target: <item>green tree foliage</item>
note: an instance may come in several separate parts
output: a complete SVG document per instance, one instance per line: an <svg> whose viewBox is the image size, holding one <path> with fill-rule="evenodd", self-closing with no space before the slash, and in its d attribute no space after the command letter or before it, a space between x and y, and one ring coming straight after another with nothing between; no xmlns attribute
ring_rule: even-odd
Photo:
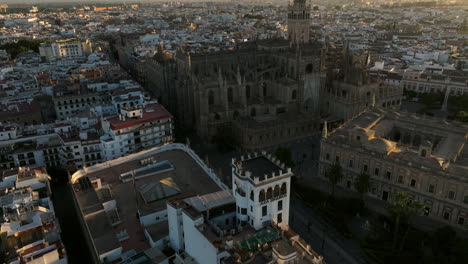
<svg viewBox="0 0 468 264"><path fill-rule="evenodd" d="M460 111L458 112L457 112L454 119L462 122L468 122L468 112L464 111Z"/></svg>
<svg viewBox="0 0 468 264"><path fill-rule="evenodd" d="M418 94L415 91L404 89L403 95L407 97L409 99L413 99L411 98L417 97Z"/></svg>
<svg viewBox="0 0 468 264"><path fill-rule="evenodd" d="M429 107L432 106L438 106L442 105L445 96L444 93L439 92L437 93L426 93L421 96L421 101L419 101Z"/></svg>
<svg viewBox="0 0 468 264"><path fill-rule="evenodd" d="M245 13L244 18L249 19L256 19L261 20L265 18L265 17L261 15L246 14Z"/></svg>
<svg viewBox="0 0 468 264"><path fill-rule="evenodd" d="M431 253L426 263L468 263L468 240L458 237L456 233L452 228L448 227L444 227L437 230L432 234L431 233L430 239L427 244L431 249L427 251Z"/></svg>
<svg viewBox="0 0 468 264"><path fill-rule="evenodd" d="M10 54L12 59L16 58L17 55L23 52L30 50L37 52L39 52L39 45L44 41L38 40L34 40L22 39L15 43L15 42L8 43L1 45L0 44L0 49L4 49L5 50Z"/></svg>
<svg viewBox="0 0 468 264"><path fill-rule="evenodd" d="M334 163L328 167L325 173L325 177L329 180L332 185L331 194L330 192L330 197L333 198L335 192L335 188L337 184L341 181L343 177L342 168L340 164L338 163Z"/></svg>
<svg viewBox="0 0 468 264"><path fill-rule="evenodd" d="M282 147L278 147L276 150L275 154L276 158L286 165L286 166L290 168L294 168L295 166L295 164L292 157L292 153L290 149L288 148Z"/></svg>
<svg viewBox="0 0 468 264"><path fill-rule="evenodd" d="M319 7L318 6L314 6L313 9L314 11L318 11L319 9Z"/></svg>
<svg viewBox="0 0 468 264"><path fill-rule="evenodd" d="M398 244L399 246L399 252L403 249L409 229L411 225L411 221L413 217L419 215L423 215L425 211L424 204L418 201L414 201L410 199L407 193L403 192L396 193L394 202L390 205L389 210L393 214L394 218L393 246L396 251ZM405 234L400 238L399 232L402 221L406 221L407 228Z"/></svg>

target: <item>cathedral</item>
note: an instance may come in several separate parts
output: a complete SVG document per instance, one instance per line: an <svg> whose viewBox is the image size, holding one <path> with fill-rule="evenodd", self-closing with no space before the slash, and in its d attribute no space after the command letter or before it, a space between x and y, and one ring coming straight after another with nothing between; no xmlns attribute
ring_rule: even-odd
<svg viewBox="0 0 468 264"><path fill-rule="evenodd" d="M160 80L155 80L154 84L160 83L161 90L156 91L156 96L165 96L174 92L175 103L167 102L162 98L161 102L168 105L169 109L178 117L179 125L194 128L200 137L209 141L218 133L227 129L237 136L240 146L245 149L258 149L313 135L319 131L319 92L321 88L321 79L320 68L322 44L311 42L309 27L310 7L305 0L296 0L288 7L289 39L272 39L238 46L235 50L197 54L180 51L175 55L173 66L169 67L177 73L170 72L166 75L176 75L176 80L161 84Z"/></svg>
<svg viewBox="0 0 468 264"><path fill-rule="evenodd" d="M311 35L310 17L311 5L305 0L294 0L288 7L288 39L271 39L238 45L236 49L216 52L197 53L189 52L179 49L174 57L164 56L164 51L160 50L154 58L146 61L146 76L145 83L151 93L177 117L177 126L194 129L199 136L208 142L227 133L234 135L240 148L247 149L260 149L311 136L320 133L320 117L330 117L339 120L346 120L372 105L375 100L379 101L378 87L368 79L366 65L359 56L353 57L344 45L337 47L330 44L318 42L315 36Z"/></svg>

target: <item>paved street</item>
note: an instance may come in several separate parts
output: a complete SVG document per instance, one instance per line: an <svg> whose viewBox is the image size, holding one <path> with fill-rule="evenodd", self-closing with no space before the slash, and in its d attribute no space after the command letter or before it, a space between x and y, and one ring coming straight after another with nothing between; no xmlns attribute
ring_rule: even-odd
<svg viewBox="0 0 468 264"><path fill-rule="evenodd" d="M300 200L293 198L291 199L290 224L294 231L298 233L308 242L309 242L314 250L325 258L326 262L330 264L353 263L372 263L360 248L359 244L356 241L343 238L336 230L314 213L313 209L308 207Z"/></svg>

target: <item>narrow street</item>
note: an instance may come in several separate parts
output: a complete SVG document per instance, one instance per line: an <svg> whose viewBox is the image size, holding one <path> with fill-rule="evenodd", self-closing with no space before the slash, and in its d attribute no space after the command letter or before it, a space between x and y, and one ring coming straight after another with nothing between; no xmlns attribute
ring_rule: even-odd
<svg viewBox="0 0 468 264"><path fill-rule="evenodd" d="M92 258L89 252L86 244L86 240L81 228L73 199L69 185L66 183L56 183L52 185L53 195L52 199L55 209L55 213L60 222L60 226L62 231L61 236L67 252L69 263L76 264L93 263Z"/></svg>

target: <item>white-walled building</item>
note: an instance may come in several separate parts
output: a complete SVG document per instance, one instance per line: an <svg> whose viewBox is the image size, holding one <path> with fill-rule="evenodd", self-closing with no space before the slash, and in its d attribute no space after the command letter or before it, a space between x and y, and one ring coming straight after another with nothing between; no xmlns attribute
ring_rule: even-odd
<svg viewBox="0 0 468 264"><path fill-rule="evenodd" d="M76 39L69 39L65 40L49 43L44 43L39 46L39 52L41 56L46 58L47 61L51 61L55 60L59 58L79 58L87 56L90 52L91 48L91 43L88 41L83 41Z"/></svg>
<svg viewBox="0 0 468 264"><path fill-rule="evenodd" d="M128 154L137 152L144 149L172 142L173 138L172 133L173 128L172 119L172 115L160 104L156 103L152 103L142 106L128 107L120 110L118 115L105 119L102 123L105 135L101 137L101 142L104 156L108 161Z"/></svg>
<svg viewBox="0 0 468 264"><path fill-rule="evenodd" d="M237 218L239 223L247 223L257 230L262 228L271 223L287 229L289 216L290 185L293 174L290 168L286 168L280 161L270 154L263 153L263 154L245 157L241 157L241 159L232 161L232 178L233 194L236 199L237 209Z"/></svg>
<svg viewBox="0 0 468 264"><path fill-rule="evenodd" d="M5 263L44 264L67 264L65 248L61 240L59 223L55 217L55 212L52 200L48 197L51 193L49 182L50 177L44 167L21 167L20 168L3 170L0 176L0 187L3 191L0 195L0 206L2 214L2 221L0 224L0 231L2 234L2 241L10 246L1 248L1 253L4 257Z"/></svg>

